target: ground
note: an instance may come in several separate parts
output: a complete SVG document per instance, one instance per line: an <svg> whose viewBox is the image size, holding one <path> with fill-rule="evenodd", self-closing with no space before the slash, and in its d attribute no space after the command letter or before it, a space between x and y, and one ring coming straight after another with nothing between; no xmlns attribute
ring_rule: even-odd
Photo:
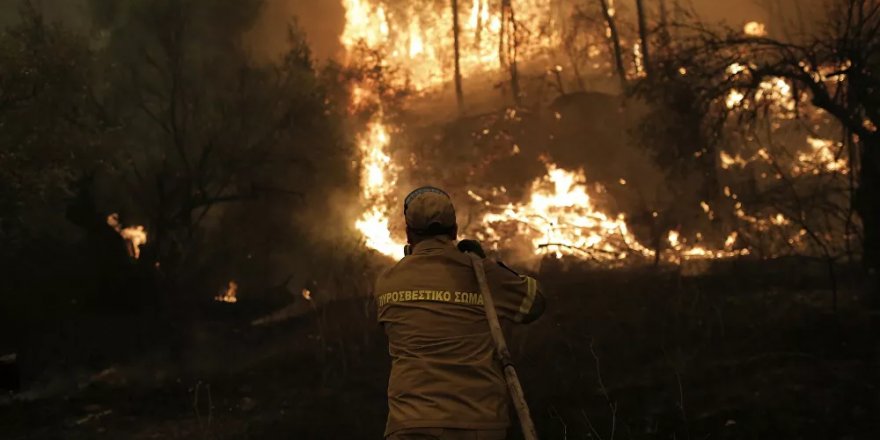
<svg viewBox="0 0 880 440"><path fill-rule="evenodd" d="M545 265L541 274L549 308L538 322L513 332L511 346L539 433L543 439L878 439L876 372L869 365L871 340L855 273L842 268L838 307L835 312L823 272L802 261L771 263L728 262L697 276L685 276L675 268L598 270ZM373 307L362 299L345 299L279 324L257 327L249 325L254 316L245 305L211 304L200 318L173 332L187 337L165 342L158 330L156 340L124 359L103 359L104 368L62 370L31 381L17 397L3 401L0 417L3 438L16 439L288 439L293 438L340 439L381 438L387 408L384 395L389 363L384 337L374 322Z"/></svg>

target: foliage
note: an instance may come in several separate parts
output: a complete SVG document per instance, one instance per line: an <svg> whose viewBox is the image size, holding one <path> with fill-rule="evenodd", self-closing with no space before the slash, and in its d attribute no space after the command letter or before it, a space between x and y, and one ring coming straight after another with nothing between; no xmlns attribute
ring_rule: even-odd
<svg viewBox="0 0 880 440"><path fill-rule="evenodd" d="M221 256L204 246L229 234L246 234L245 242L275 240L269 247L293 244L302 239L288 226L317 167L341 167L336 130L325 109L325 99L303 36L291 26L289 52L280 60L255 60L242 39L254 21L261 2L170 1L160 2L130 2L116 9L104 32L108 36L100 54L106 68L105 111L115 117L122 161L117 164L117 174L129 194L116 194L130 217L146 223L152 234L149 258L161 262L170 277L178 270L198 279L210 259L230 259L229 266L252 259L247 255L264 255L272 250L230 249ZM245 223L223 220L224 215L234 216Z"/></svg>
<svg viewBox="0 0 880 440"><path fill-rule="evenodd" d="M98 166L103 123L94 113L90 87L91 59L86 39L59 26L46 23L35 10L25 5L22 9L22 22L0 32L0 244L4 257L9 257L22 247L25 240L35 235L52 234L63 220L63 211L57 213L57 205L72 193L75 180ZM55 208L55 215L47 216Z"/></svg>

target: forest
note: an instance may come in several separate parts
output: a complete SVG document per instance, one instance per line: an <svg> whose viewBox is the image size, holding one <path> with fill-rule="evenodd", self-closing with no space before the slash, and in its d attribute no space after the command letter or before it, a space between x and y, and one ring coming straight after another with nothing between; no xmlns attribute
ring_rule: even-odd
<svg viewBox="0 0 880 440"><path fill-rule="evenodd" d="M459 238L478 239L490 255L540 280L548 307L538 322L512 330L509 343L541 439L874 439L880 430L880 0L864 0L336 0L3 0L0 14L0 437L12 439L146 439L381 438L388 411L386 391L391 361L373 298L375 278L405 254L404 196L422 184L446 189L456 206ZM514 424L509 438L522 438Z"/></svg>

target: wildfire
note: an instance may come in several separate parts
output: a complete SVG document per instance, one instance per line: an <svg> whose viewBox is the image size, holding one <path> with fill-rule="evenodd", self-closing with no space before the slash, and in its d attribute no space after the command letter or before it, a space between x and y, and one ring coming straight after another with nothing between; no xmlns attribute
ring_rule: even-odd
<svg viewBox="0 0 880 440"><path fill-rule="evenodd" d="M234 281L230 280L227 286L219 295L214 298L216 301L228 303L237 303L238 284Z"/></svg>
<svg viewBox="0 0 880 440"><path fill-rule="evenodd" d="M106 220L107 224L115 230L125 241L127 246L127 250L130 256L136 259L139 259L140 253L140 246L147 243L147 233L144 227L139 225L137 226L123 227L119 220L119 216L118 213L111 213Z"/></svg>
<svg viewBox="0 0 880 440"><path fill-rule="evenodd" d="M656 250L640 243L631 231L624 214L613 214L602 208L592 194L583 170L567 170L547 161L547 173L530 183L525 201L498 203L505 191L493 190L490 195L468 194L482 205L482 229L476 232L477 238L490 242L497 248L514 240L524 240L533 256L566 256L603 262L616 262L655 257ZM453 11L449 2L416 2L400 0L343 0L347 18L341 41L350 57L363 47L380 53L382 64L403 75L403 80L417 91L428 92L450 83L454 75ZM554 26L555 0L516 0L514 21L501 3L488 0L458 0L460 70L463 78L500 72L510 61L505 46L515 39L516 53L520 60L537 60L561 44L560 26ZM390 151L393 128L384 118L382 98L366 83L353 87L351 98L352 109L378 108L356 140L360 170L360 200L363 210L353 224L368 247L397 260L403 257L403 241L394 233L390 219L397 202L395 195L403 168L395 163ZM722 103L734 111L764 106L771 111L774 122L795 119L798 97L788 81L775 77L762 80L754 91L745 87L731 89ZM748 241L748 227L740 233L730 232L719 246L708 246L699 232L692 241L676 230L666 232L660 256L665 261L704 260L749 255ZM796 163L788 166L793 175L833 171L846 174L847 162L839 156L840 143L810 138L807 150L794 157ZM734 216L743 224L760 231L792 227L788 218L777 213L747 214L736 195L727 187L724 192L734 203ZM775 159L765 147L753 153L719 152L721 169L744 169L754 162L775 163ZM755 66L736 63L729 65L725 74L736 84L749 84ZM765 24L755 21L744 24L743 33L756 38L767 35ZM645 73L639 41L632 44L636 76ZM722 218L704 201L700 205L710 219ZM519 147L514 144L512 154L519 154ZM622 178L619 185L628 185Z"/></svg>
<svg viewBox="0 0 880 440"><path fill-rule="evenodd" d="M623 214L612 215L599 208L589 192L584 170L569 171L547 162L547 174L534 180L530 187L528 201L497 206L473 192L469 193L472 198L487 207L491 211L483 215L483 223L488 225L483 233L478 233L478 238L491 242L497 245L507 237L526 237L535 255L567 256L607 263L622 262L632 257L653 258L656 251L641 244L630 231ZM664 261L680 263L684 260L726 258L750 254L748 249L734 249L739 235L733 231L726 239L722 249L714 249L701 244L689 245L677 230L672 230L667 233L668 248L661 256ZM710 207L704 201L703 208L709 213Z"/></svg>
<svg viewBox="0 0 880 440"><path fill-rule="evenodd" d="M426 7L426 2L379 0L344 0L346 23L341 39L343 46L350 50L362 43L372 49L381 50L388 64L399 67L406 72L407 78L417 91L446 83L453 77L454 55L452 9L448 2ZM503 61L498 52L505 34L505 17L498 2L487 0L460 0L459 12L460 69L464 77L493 71L502 67ZM561 39L552 20L553 0L518 0L515 5L517 27L543 31L529 33L534 44L524 44L525 33L517 34L519 54L524 58L535 56Z"/></svg>
<svg viewBox="0 0 880 440"><path fill-rule="evenodd" d="M560 168L552 163L547 163L547 174L532 182L528 201L523 203L510 203L501 207L500 212L488 212L483 217L483 223L487 225L484 239L497 243L504 235L499 231L512 224L517 236L527 237L537 255L554 255L558 257L569 255L592 258L601 261L624 259L633 252L644 255L651 254L650 250L641 245L629 231L623 215L612 216L598 209L587 191L586 180L583 170L571 171ZM471 192L471 197L493 208L490 202Z"/></svg>

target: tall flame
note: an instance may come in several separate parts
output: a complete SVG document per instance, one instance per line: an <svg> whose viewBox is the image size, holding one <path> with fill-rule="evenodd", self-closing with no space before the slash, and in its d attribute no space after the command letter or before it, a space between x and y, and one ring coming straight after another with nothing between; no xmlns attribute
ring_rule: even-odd
<svg viewBox="0 0 880 440"><path fill-rule="evenodd" d="M378 116L368 124L365 132L358 137L358 146L361 156L361 198L364 205L369 207L355 223L355 227L360 231L364 238L367 246L383 254L395 259L403 258L404 243L396 240L392 237L389 218L390 197L397 183L398 169L388 152L390 141L388 129Z"/></svg>

